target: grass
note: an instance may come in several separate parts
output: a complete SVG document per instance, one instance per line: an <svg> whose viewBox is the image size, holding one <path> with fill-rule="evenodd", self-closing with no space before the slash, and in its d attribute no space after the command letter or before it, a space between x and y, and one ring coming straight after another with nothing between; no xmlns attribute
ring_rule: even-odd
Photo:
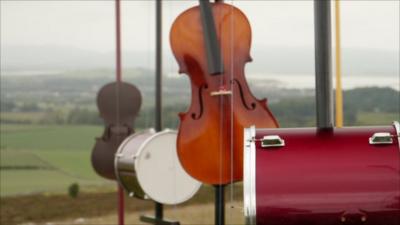
<svg viewBox="0 0 400 225"><path fill-rule="evenodd" d="M41 121L46 115L46 113L44 112L1 112L0 115L1 121L17 122L22 123L26 122L27 123L37 123Z"/></svg>
<svg viewBox="0 0 400 225"><path fill-rule="evenodd" d="M70 184L74 182L78 183L85 189L91 189L95 186L108 186L113 184L99 177L93 170L90 161L90 156L94 143L95 137L102 134L102 127L98 126L64 126L18 125L2 124L0 132L1 148L0 147L1 164L2 170L0 170L0 196L4 196L42 192L65 192ZM11 167L20 167L27 166L39 167L43 169L27 170L17 169L3 169Z"/></svg>
<svg viewBox="0 0 400 225"><path fill-rule="evenodd" d="M90 151L94 145L95 137L101 135L103 129L101 126L57 125L42 126L40 125L20 125L2 124L1 135L1 149L30 150L65 151Z"/></svg>
<svg viewBox="0 0 400 225"><path fill-rule="evenodd" d="M44 161L36 155L30 152L25 151L11 150L1 150L0 153L0 168L2 169L13 168L18 169L22 169L23 167L42 168L50 168L51 166L49 165Z"/></svg>
<svg viewBox="0 0 400 225"><path fill-rule="evenodd" d="M83 188L107 184L104 179L100 178L92 169L90 161L90 156L96 137L102 135L103 127L97 126L63 125L5 124L1 124L0 129L0 164L3 169L1 171L0 196L23 194L49 191L52 192L64 192L69 184L73 182L78 182ZM357 116L357 125L388 125L394 120L400 120L400 115L393 113L380 113L359 113ZM24 170L20 169L16 170L4 169L4 167L24 167L22 166L41 167L47 168L47 170ZM20 117L24 115L17 114Z"/></svg>
<svg viewBox="0 0 400 225"><path fill-rule="evenodd" d="M112 184L100 179L91 179L93 180L82 179L72 176L56 170L0 170L1 179L0 192L2 197L6 196L15 195L25 195L35 193L63 193L67 194L68 187L73 183L77 183L85 189L83 190L90 190L91 186L107 185L108 186Z"/></svg>
<svg viewBox="0 0 400 225"><path fill-rule="evenodd" d="M55 224L75 224L74 221L79 218L85 218L82 224L116 224L117 202L117 196L114 185L113 191L97 192L83 192L74 199L66 195L40 194L24 196L16 196L0 198L0 224L4 224L11 225L31 222L38 224L44 224L56 221ZM213 201L213 193L214 191L212 187L203 185L197 194L191 200L179 205L165 206L167 218L177 219L181 220L182 224L212 224L213 220ZM234 190L232 193L232 186L226 189L225 195L226 201L226 216L229 221L234 221L227 224L242 224L244 220L242 219L243 213L241 210L243 206L242 197L242 186L238 184L233 186ZM154 213L153 208L155 204L151 201L147 201L125 197L125 209L127 218L126 224L137 224L139 216L144 213L152 215ZM235 205L234 209L230 206Z"/></svg>
<svg viewBox="0 0 400 225"><path fill-rule="evenodd" d="M356 122L358 126L371 125L389 125L394 121L400 121L400 114L396 113L381 113L383 112L369 113L364 112L362 113L358 113L357 118L357 122Z"/></svg>
<svg viewBox="0 0 400 225"><path fill-rule="evenodd" d="M189 225L210 225L215 224L214 219L214 204L208 202L208 204L181 206L165 207L164 214L165 219L171 221L178 221L182 224ZM76 224L93 225L118 225L118 215L114 211L113 213L96 217L76 217L76 218L59 221L55 221L55 224L64 225ZM245 224L245 219L243 211L243 204L240 202L234 202L232 208L230 203L226 203L225 216L225 224L234 225L240 225ZM150 209L145 210L140 210L130 211L125 216L125 223L131 225L141 225L145 224L140 220L140 215L153 215L154 211Z"/></svg>
<svg viewBox="0 0 400 225"><path fill-rule="evenodd" d="M66 195L39 195L19 196L3 198L0 199L1 208L0 213L0 224L15 225L13 224L32 223L45 224L48 222L56 220L64 220L69 218L90 217L96 217L114 212L117 212L117 196L115 192L93 192L89 193L80 193L77 198L72 198ZM136 200L133 205L131 201L127 201L126 208L130 210L135 211L144 209L148 209L153 205L148 200L147 202Z"/></svg>

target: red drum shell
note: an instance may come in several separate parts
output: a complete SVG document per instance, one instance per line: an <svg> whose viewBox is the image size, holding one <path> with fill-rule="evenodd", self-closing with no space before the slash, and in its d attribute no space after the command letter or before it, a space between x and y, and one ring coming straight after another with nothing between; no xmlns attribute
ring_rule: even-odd
<svg viewBox="0 0 400 225"><path fill-rule="evenodd" d="M247 224L281 225L334 225L339 224L400 225L400 164L399 125L396 121L393 126L340 128L329 130L318 130L314 128L284 129L260 129L250 128L245 130L244 179L244 199ZM260 139L269 135L277 135L284 140L285 145L281 147L262 148ZM370 144L369 139L374 133L389 132L392 136L393 144Z"/></svg>

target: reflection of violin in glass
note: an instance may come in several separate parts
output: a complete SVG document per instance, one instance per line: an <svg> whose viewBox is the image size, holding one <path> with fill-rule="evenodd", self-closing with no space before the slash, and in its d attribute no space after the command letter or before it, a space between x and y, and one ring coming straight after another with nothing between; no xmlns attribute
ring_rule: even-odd
<svg viewBox="0 0 400 225"><path fill-rule="evenodd" d="M110 179L116 179L114 172L114 155L122 141L132 133L134 133L133 124L141 105L141 95L139 90L134 85L122 82L113 82L102 87L97 96L97 105L101 116L105 123L105 129L102 137L96 139L96 143L93 149L91 158L93 167L100 176Z"/></svg>
<svg viewBox="0 0 400 225"><path fill-rule="evenodd" d="M191 104L187 112L180 114L181 123L180 124L177 145L180 161L187 172L195 178L205 183L212 184L224 184L234 181L242 181L243 173L243 128L253 125L260 127L278 127L277 122L267 107L266 100L257 100L251 93L245 78L244 69L245 64L250 61L251 28L247 19L241 11L233 6L222 3L209 3L208 1L200 0L200 6L191 8L181 14L175 21L172 27L170 35L171 46L180 68L180 73L185 73L189 75L191 81L192 97Z"/></svg>

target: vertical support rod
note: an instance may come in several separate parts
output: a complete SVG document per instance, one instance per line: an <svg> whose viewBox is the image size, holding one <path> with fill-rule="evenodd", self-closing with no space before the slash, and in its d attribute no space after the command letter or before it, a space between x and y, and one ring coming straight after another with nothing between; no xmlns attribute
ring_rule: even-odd
<svg viewBox="0 0 400 225"><path fill-rule="evenodd" d="M215 189L215 225L225 225L225 186L223 185L218 185L214 187ZM223 0L215 0L215 3L223 3ZM221 68L221 71L223 71L223 68Z"/></svg>
<svg viewBox="0 0 400 225"><path fill-rule="evenodd" d="M320 129L328 129L333 128L333 107L332 88L331 65L331 18L330 1L320 0L314 0L314 9L315 31L315 61L316 83L316 98L317 120L317 127Z"/></svg>
<svg viewBox="0 0 400 225"><path fill-rule="evenodd" d="M225 223L225 192L224 194L225 186L223 185L216 185L214 186L215 190L215 225L224 225Z"/></svg>
<svg viewBox="0 0 400 225"><path fill-rule="evenodd" d="M215 225L225 225L225 185L219 185L215 187ZM225 1L223 0L215 0L215 3L222 3Z"/></svg>
<svg viewBox="0 0 400 225"><path fill-rule="evenodd" d="M116 21L115 19L116 31L116 80L118 83L121 82L122 73L121 64L121 30L120 23L121 25L120 18L120 0L115 0L115 15ZM121 186L119 184L118 187L118 224L120 225L124 225L124 192ZM117 121L119 117L119 107L117 107L118 112L117 115ZM117 100L119 99L118 97Z"/></svg>
<svg viewBox="0 0 400 225"><path fill-rule="evenodd" d="M155 99L156 103L155 108L155 128L157 132L162 130L162 4L161 0L156 0L156 85L156 90ZM155 216L157 220L163 220L163 205L157 202L155 204Z"/></svg>
<svg viewBox="0 0 400 225"><path fill-rule="evenodd" d="M120 225L124 225L124 192L123 188L119 185L118 186L118 218L118 224Z"/></svg>
<svg viewBox="0 0 400 225"><path fill-rule="evenodd" d="M336 93L335 97L336 101L335 114L336 127L340 128L343 127L343 102L342 83L341 79L342 73L341 75L342 70L341 63L341 42L340 13L340 0L335 0L335 30L336 52L335 56L336 56Z"/></svg>
<svg viewBox="0 0 400 225"><path fill-rule="evenodd" d="M156 202L155 205L155 215L156 221L162 221L163 219L163 204Z"/></svg>
<svg viewBox="0 0 400 225"><path fill-rule="evenodd" d="M156 90L156 96L155 102L156 100L155 111L155 127L156 131L161 131L162 129L162 23L162 9L161 0L156 0L156 66L156 87L155 92Z"/></svg>
<svg viewBox="0 0 400 225"><path fill-rule="evenodd" d="M121 80L121 40L120 13L120 0L115 0L115 8L116 26L116 78L117 82L120 82Z"/></svg>

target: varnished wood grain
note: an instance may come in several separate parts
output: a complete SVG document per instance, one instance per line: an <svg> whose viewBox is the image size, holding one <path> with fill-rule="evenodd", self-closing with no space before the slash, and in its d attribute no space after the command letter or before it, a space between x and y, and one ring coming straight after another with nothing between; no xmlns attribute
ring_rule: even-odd
<svg viewBox="0 0 400 225"><path fill-rule="evenodd" d="M211 4L225 70L223 74L218 76L212 76L207 73L207 63L200 11L199 7L194 7L184 12L175 20L170 33L170 40L172 49L180 68L180 73L185 73L189 75L191 82L191 104L186 112L180 114L180 124L177 143L179 157L182 165L191 176L205 183L212 184L225 184L233 181L241 181L243 176L243 128L253 125L260 127L279 127L277 122L267 107L266 100L258 100L252 95L246 81L244 71L245 64L250 61L251 29L248 20L240 10L230 5L222 3ZM212 92L218 91L222 87L232 91L233 95L211 96Z"/></svg>

